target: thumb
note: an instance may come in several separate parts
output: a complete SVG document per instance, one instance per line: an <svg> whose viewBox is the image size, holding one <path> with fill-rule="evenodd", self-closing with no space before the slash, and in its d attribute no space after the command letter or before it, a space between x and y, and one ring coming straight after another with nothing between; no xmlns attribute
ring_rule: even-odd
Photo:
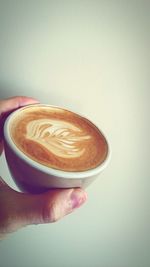
<svg viewBox="0 0 150 267"><path fill-rule="evenodd" d="M82 190L82 189L79 188L75 189L54 189L42 194L35 195L27 194L20 194L19 196L20 200L19 203L20 209L20 213L22 220L23 224L32 224L47 223L51 223L57 221L73 211L74 209L78 208L86 201L87 197L86 193Z"/></svg>
<svg viewBox="0 0 150 267"><path fill-rule="evenodd" d="M1 201L0 210L0 231L7 234L7 233L15 231L20 228L27 225L34 224L47 223L51 223L56 221L60 219L82 205L86 201L87 197L86 192L79 188L73 189L57 189L51 190L45 193L34 195L17 192L9 187L3 181L0 188L0 203Z"/></svg>

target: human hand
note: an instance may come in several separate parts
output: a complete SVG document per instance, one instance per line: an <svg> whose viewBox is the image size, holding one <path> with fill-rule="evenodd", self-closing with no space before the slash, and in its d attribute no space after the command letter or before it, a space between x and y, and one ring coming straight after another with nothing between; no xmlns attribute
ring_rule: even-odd
<svg viewBox="0 0 150 267"><path fill-rule="evenodd" d="M2 238L7 234L15 231L22 227L32 224L49 223L54 222L60 219L82 205L86 201L87 197L86 192L79 188L65 189L60 189L50 190L44 193L40 194L34 195L27 193L21 193L14 190L8 186L4 180L0 176L0 238ZM0 150L2 153L3 147L3 125L7 115L13 110L26 105L37 103L36 99L25 97L15 97L7 99L0 101Z"/></svg>

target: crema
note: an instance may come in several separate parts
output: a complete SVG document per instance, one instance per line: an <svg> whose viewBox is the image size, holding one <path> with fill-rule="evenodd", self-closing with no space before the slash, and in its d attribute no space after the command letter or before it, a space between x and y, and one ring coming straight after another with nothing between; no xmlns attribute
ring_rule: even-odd
<svg viewBox="0 0 150 267"><path fill-rule="evenodd" d="M27 156L33 160L48 167L64 171L75 171L77 172L92 169L100 165L105 159L107 157L108 149L107 143L103 135L95 125L87 119L73 112L64 109L51 106L42 105L36 106L33 105L21 110L14 118L10 125L11 138L16 146Z"/></svg>

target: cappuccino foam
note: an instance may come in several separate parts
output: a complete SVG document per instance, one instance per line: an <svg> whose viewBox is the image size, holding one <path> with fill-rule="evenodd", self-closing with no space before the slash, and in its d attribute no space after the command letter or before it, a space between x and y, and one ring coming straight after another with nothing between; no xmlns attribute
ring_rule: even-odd
<svg viewBox="0 0 150 267"><path fill-rule="evenodd" d="M105 160L108 152L108 148L106 140L98 128L88 120L70 111L55 107L38 105L40 106L33 105L19 110L11 122L10 129L12 139L16 146L27 156L33 160L48 167L66 171L83 171L95 168Z"/></svg>

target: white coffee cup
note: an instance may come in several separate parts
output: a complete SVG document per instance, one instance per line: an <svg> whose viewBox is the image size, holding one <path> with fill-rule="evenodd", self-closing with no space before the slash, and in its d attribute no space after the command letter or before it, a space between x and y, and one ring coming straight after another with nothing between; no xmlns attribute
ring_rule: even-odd
<svg viewBox="0 0 150 267"><path fill-rule="evenodd" d="M108 147L108 151L107 156L103 163L97 167L93 169L88 170L79 172L75 172L65 171L54 169L41 164L37 162L30 158L26 155L20 150L18 148L11 138L10 129L10 123L13 119L19 113L21 109L25 109L26 107L17 110L10 114L6 120L4 127L4 141L5 153L8 166L12 177L17 185L21 191L26 192L37 193L45 191L49 189L56 188L65 188L80 187L84 188L88 186L92 182L95 180L102 171L107 166L110 159L110 146L106 140ZM43 105L46 106L55 107L50 105ZM35 104L39 106L41 104ZM60 106L55 108L61 108ZM106 138L103 133L104 138Z"/></svg>

